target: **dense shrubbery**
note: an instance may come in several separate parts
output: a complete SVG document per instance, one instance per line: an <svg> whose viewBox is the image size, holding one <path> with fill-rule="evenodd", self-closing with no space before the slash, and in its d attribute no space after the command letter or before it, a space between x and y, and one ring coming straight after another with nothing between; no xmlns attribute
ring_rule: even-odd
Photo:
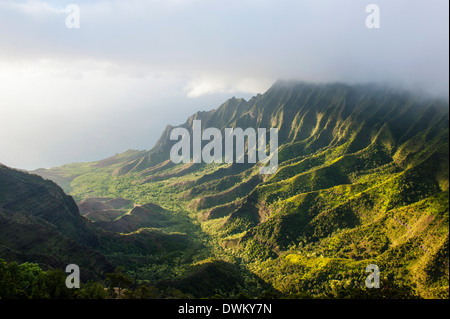
<svg viewBox="0 0 450 319"><path fill-rule="evenodd" d="M43 271L37 264L31 263L27 263L19 264L15 262L8 263L0 258L0 298L5 299L30 298L35 298L42 299L49 298L53 299L70 298L76 297L75 291L69 289L65 286L65 282L67 275L61 270L53 270Z"/></svg>
<svg viewBox="0 0 450 319"><path fill-rule="evenodd" d="M276 291L253 275L237 266L223 261L210 259L194 265L183 274L175 279L160 281L155 284L140 282L124 273L124 268L118 268L115 272L106 274L102 280L80 283L80 288L67 288L65 282L68 274L59 269L43 271L36 263L20 263L14 262L8 263L0 259L0 299L146 299L177 298L227 298L258 297L261 293L267 297L276 295Z"/></svg>

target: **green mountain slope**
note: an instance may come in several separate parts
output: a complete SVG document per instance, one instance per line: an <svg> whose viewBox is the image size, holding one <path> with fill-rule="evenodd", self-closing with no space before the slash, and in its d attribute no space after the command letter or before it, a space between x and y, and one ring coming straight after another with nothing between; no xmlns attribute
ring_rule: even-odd
<svg viewBox="0 0 450 319"><path fill-rule="evenodd" d="M276 173L268 176L259 174L260 164L173 164L168 157L173 142L168 138L172 127L168 126L155 146L150 151L129 151L99 162L75 164L35 172L57 182L79 202L89 197L123 198L140 205L153 202L168 211L175 211L189 217L192 224L201 227L202 232L194 236L206 236L214 256L240 265L263 279L285 296L342 297L346 295L356 297L419 297L428 298L448 296L448 178L449 113L448 102L390 88L371 85L317 84L278 81L266 92L247 101L233 98L214 110L195 114L180 126L192 131L193 120L201 119L203 128L214 127L223 130L227 127L279 128L279 167ZM384 289L368 289L364 287L365 267L374 263L380 267Z"/></svg>
<svg viewBox="0 0 450 319"><path fill-rule="evenodd" d="M51 181L45 180L38 176L7 168L6 166L0 165L0 257L13 261L38 263L47 268L57 268L64 269L69 264L76 264L80 266L82 276L86 280L100 277L106 272L113 270L113 265L101 254L94 249L100 245L100 239L90 222L79 214L77 206L71 197L64 194L60 187Z"/></svg>

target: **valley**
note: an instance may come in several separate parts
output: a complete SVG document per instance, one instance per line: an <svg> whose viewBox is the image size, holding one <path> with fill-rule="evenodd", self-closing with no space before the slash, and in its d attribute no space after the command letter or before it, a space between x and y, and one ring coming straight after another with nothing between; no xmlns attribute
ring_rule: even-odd
<svg viewBox="0 0 450 319"><path fill-rule="evenodd" d="M91 277L102 283L106 274L118 269L140 287L147 287L151 298L181 297L205 298L448 298L449 182L449 102L425 97L410 92L372 85L316 84L300 82L278 81L266 92L248 100L232 98L214 110L194 114L177 127L193 134L200 122L203 129L213 127L223 132L228 128L278 128L278 168L274 174L261 174L262 163L245 160L241 163L174 163L170 158L170 149L178 142L169 138L174 127L169 125L151 150L131 150L97 162L78 163L24 173L2 168L0 178L1 248L0 259L56 265L67 261L73 251L63 247L56 252L48 242L45 249L24 245L34 238L11 240L12 233L33 225L32 237L42 226L43 238L61 243L70 240L80 247L89 247L88 257L79 252L80 267L100 268L99 259L106 264ZM365 287L366 267L369 263L379 265L381 289L369 289ZM54 200L52 196L62 198L65 206L55 205L61 217L46 213ZM38 195L34 184L49 190ZM21 254L39 252L42 258ZM11 250L20 251L21 256L11 254ZM47 260L52 254L56 260L52 263Z"/></svg>

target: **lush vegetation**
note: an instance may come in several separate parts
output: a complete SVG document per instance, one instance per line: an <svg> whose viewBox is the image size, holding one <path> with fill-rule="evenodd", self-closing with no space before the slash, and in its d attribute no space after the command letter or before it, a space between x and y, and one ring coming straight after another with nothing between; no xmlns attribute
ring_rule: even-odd
<svg viewBox="0 0 450 319"><path fill-rule="evenodd" d="M173 141L168 140L169 127L151 151L129 151L99 162L74 164L34 172L55 181L79 203L100 199L124 199L138 206L114 211L97 210L92 226L102 244L94 248L121 270L120 274L132 280L134 286L115 283L114 287L127 286L128 296L158 298L166 297L339 298L448 298L448 240L449 234L448 207L448 102L428 99L411 94L372 86L317 85L278 82L269 91L250 100L231 99L216 110L194 114L181 126L191 129L193 119L201 119L204 127L279 127L279 170L271 176L260 176L258 164L174 164L167 158ZM369 289L365 287L366 267L369 263L378 265L381 272L381 289ZM108 288L104 274L97 280L103 288Z"/></svg>

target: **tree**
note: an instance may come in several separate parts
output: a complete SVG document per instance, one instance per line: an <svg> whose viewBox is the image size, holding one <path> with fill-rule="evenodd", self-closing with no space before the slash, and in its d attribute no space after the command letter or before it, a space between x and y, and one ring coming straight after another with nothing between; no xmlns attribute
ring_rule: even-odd
<svg viewBox="0 0 450 319"><path fill-rule="evenodd" d="M77 293L77 298L84 299L105 299L107 296L107 294L104 287L101 283L95 282L89 282L81 286L81 288Z"/></svg>
<svg viewBox="0 0 450 319"><path fill-rule="evenodd" d="M119 271L121 270L117 270L113 273L110 273L106 274L106 280L108 283L109 290L110 296L114 298L117 296L118 299L120 299L122 289L129 287L133 281L128 277ZM116 288L117 290L117 295L116 292Z"/></svg>

